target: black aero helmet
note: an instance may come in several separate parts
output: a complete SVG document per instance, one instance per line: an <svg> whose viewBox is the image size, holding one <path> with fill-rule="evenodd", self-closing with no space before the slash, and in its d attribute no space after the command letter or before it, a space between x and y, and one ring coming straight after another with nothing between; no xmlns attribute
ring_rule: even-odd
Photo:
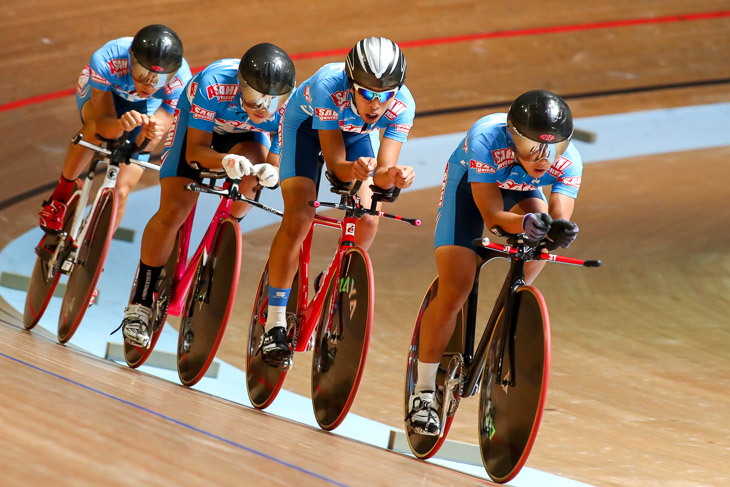
<svg viewBox="0 0 730 487"><path fill-rule="evenodd" d="M152 73L167 74L176 72L181 67L183 56L183 45L179 37L173 30L166 26L157 24L144 27L134 36L130 50L132 55L133 62L137 63Z"/></svg>
<svg viewBox="0 0 730 487"><path fill-rule="evenodd" d="M250 48L243 56L239 64L238 75L242 88L246 85L262 95L280 96L290 92L295 85L295 70L294 63L284 50L272 43L261 43Z"/></svg>
<svg viewBox="0 0 730 487"><path fill-rule="evenodd" d="M365 87L382 89L393 88L398 88L402 86L406 77L406 60L404 54L397 44L387 38L379 37L369 37L359 41L348 53L345 64L345 73L350 80Z"/></svg>
<svg viewBox="0 0 730 487"><path fill-rule="evenodd" d="M554 162L559 158L566 149L573 133L573 122L571 110L563 98L551 92L543 90L533 90L516 97L508 112L507 121L508 132L511 137L520 158L526 160L548 159Z"/></svg>

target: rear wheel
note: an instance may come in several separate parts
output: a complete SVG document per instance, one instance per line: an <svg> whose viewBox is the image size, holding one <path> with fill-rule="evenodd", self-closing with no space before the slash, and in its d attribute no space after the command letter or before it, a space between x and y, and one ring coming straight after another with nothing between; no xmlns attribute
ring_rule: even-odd
<svg viewBox="0 0 730 487"><path fill-rule="evenodd" d="M414 390L418 377L417 370L419 350L419 341L420 327L423 314L431 301L435 298L438 288L438 276L432 282L424 297L416 319L407 361L404 403L405 417L409 412L409 400ZM417 458L424 459L430 458L437 453L445 440L453 420L455 410L453 410L442 427L443 435L425 435L412 431L407 425L405 429L410 449ZM443 398L443 387L449 371L449 366L454 355L463 353L464 344L464 330L463 309L457 314L455 330L438 367L436 383L438 388L437 394ZM452 404L457 405L460 398L460 390L457 391ZM440 409L439 417L443 416Z"/></svg>
<svg viewBox="0 0 730 487"><path fill-rule="evenodd" d="M66 343L75 333L92 301L96 286L101 275L113 234L113 225L116 218L117 208L116 194L114 188L108 188L103 190L99 200L88 220L86 234L83 242L80 242L72 271L69 278L61 307L58 324L58 338L61 343Z"/></svg>
<svg viewBox="0 0 730 487"><path fill-rule="evenodd" d="M235 300L238 284L241 261L241 236L237 222L231 219L224 219L220 223L212 244L210 254L198 261L195 276L188 291L180 325L177 352L177 367L180 380L186 386L193 386L203 377L213 360L223 337Z"/></svg>
<svg viewBox="0 0 730 487"><path fill-rule="evenodd" d="M75 193L67 205L67 209L64 220L63 230L64 238L58 235L46 234L36 249L37 256L30 278L26 299L23 318L24 325L27 330L34 328L40 320L47 307L60 279L60 267L71 243L71 239L68 235L71 230L74 216L78 203L79 193Z"/></svg>
<svg viewBox="0 0 730 487"><path fill-rule="evenodd" d="M263 409L269 406L275 399L283 384L287 371L280 368L267 365L263 362L259 350L260 344L264 331L268 309L268 293L269 287L268 260L261 275L252 313L248 336L246 376L248 395L253 406L258 409ZM298 273L294 278L287 307L287 315L297 316ZM289 331L290 341L296 331L294 327L290 326Z"/></svg>
<svg viewBox="0 0 730 487"><path fill-rule="evenodd" d="M326 430L334 429L344 420L355 398L364 369L368 351L373 318L374 292L372 267L368 255L361 249L353 248L346 251L343 256L339 276L333 280L327 291L324 308L322 312L315 336L312 373L312 398L315 416L320 427Z"/></svg>
<svg viewBox="0 0 730 487"><path fill-rule="evenodd" d="M124 350L125 360L129 367L136 368L142 365L147 359L151 353L161 333L167 317L167 311L173 296L172 295L175 289L175 284L174 280L179 252L179 245L180 239L179 234L172 252L159 277L155 288L153 306L150 321L152 329L152 336L148 347L146 348L130 344L124 341ZM136 278L134 286L137 285Z"/></svg>
<svg viewBox="0 0 730 487"><path fill-rule="evenodd" d="M524 465L536 437L541 419L547 392L550 363L550 333L548 313L543 297L537 289L530 286L522 286L515 292L514 327L514 340L509 344L509 333L503 333L504 321L501 317L496 327L489 346L481 386L479 412L479 437L483 463L490 477L497 482L504 483L512 479ZM502 375L498 376L500 357L502 364ZM514 362L514 371L510 367L510 362Z"/></svg>

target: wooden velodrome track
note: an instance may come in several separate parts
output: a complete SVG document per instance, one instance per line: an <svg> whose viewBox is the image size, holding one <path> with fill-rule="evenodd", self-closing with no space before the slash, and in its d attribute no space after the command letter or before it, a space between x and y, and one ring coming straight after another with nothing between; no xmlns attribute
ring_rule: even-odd
<svg viewBox="0 0 730 487"><path fill-rule="evenodd" d="M419 106L412 137L464 131L480 116L500 108L521 92L540 87L566 95L576 117L730 101L730 20L727 0L672 0L568 2L489 2L470 0L435 2L270 2L128 1L122 5L61 0L5 1L0 12L0 115L1 151L0 248L38 223L36 213L45 192L26 197L29 191L56 180L69 138L79 126L74 100L68 94L91 53L109 39L132 34L145 24L159 22L172 26L182 36L189 65L199 68L221 57L239 57L251 44L269 40L295 54L300 81L325 62L340 61L356 39L381 34L402 43L408 59L408 82ZM575 214L582 233L567 255L603 259L604 268L593 270L549 266L537 282L549 303L553 328L553 366L546 412L528 466L596 485L730 485L730 293L728 147L587 165ZM250 410L63 347L40 331L29 334L18 329L17 313L0 302L0 485L236 485L345 483L351 485L458 485L478 482L463 475ZM367 369L352 412L401 429L403 375L412 322L427 283L434 274L431 239L438 193L438 188L402 194L397 213L420 216L425 222L420 230L384 222L371 253L377 278L376 321ZM275 229L265 228L244 237L244 265L236 311L218 356L242 368L251 299ZM449 439L476 442L476 399L463 401ZM298 357L284 387L309 396L309 365L306 357ZM143 184L155 184L155 175L146 174Z"/></svg>

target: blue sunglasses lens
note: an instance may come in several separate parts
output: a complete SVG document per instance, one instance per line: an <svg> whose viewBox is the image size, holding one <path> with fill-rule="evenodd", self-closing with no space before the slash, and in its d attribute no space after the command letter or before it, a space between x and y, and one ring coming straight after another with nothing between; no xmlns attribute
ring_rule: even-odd
<svg viewBox="0 0 730 487"><path fill-rule="evenodd" d="M390 99L396 94L397 90L392 90L384 92L377 92L363 88L358 86L356 89L358 93L362 96L368 101L373 101L376 97L380 103L384 103Z"/></svg>

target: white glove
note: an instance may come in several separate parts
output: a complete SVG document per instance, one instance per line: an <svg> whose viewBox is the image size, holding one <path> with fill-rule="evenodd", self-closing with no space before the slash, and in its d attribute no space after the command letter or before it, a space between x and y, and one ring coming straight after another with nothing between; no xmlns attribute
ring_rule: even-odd
<svg viewBox="0 0 730 487"><path fill-rule="evenodd" d="M222 165L228 177L232 179L240 179L245 176L248 176L254 173L253 165L246 157L235 154L227 154L222 161Z"/></svg>
<svg viewBox="0 0 730 487"><path fill-rule="evenodd" d="M279 175L277 170L271 164L265 163L260 164L253 165L253 172L258 178L259 182L262 186L270 188L276 186L279 180Z"/></svg>

